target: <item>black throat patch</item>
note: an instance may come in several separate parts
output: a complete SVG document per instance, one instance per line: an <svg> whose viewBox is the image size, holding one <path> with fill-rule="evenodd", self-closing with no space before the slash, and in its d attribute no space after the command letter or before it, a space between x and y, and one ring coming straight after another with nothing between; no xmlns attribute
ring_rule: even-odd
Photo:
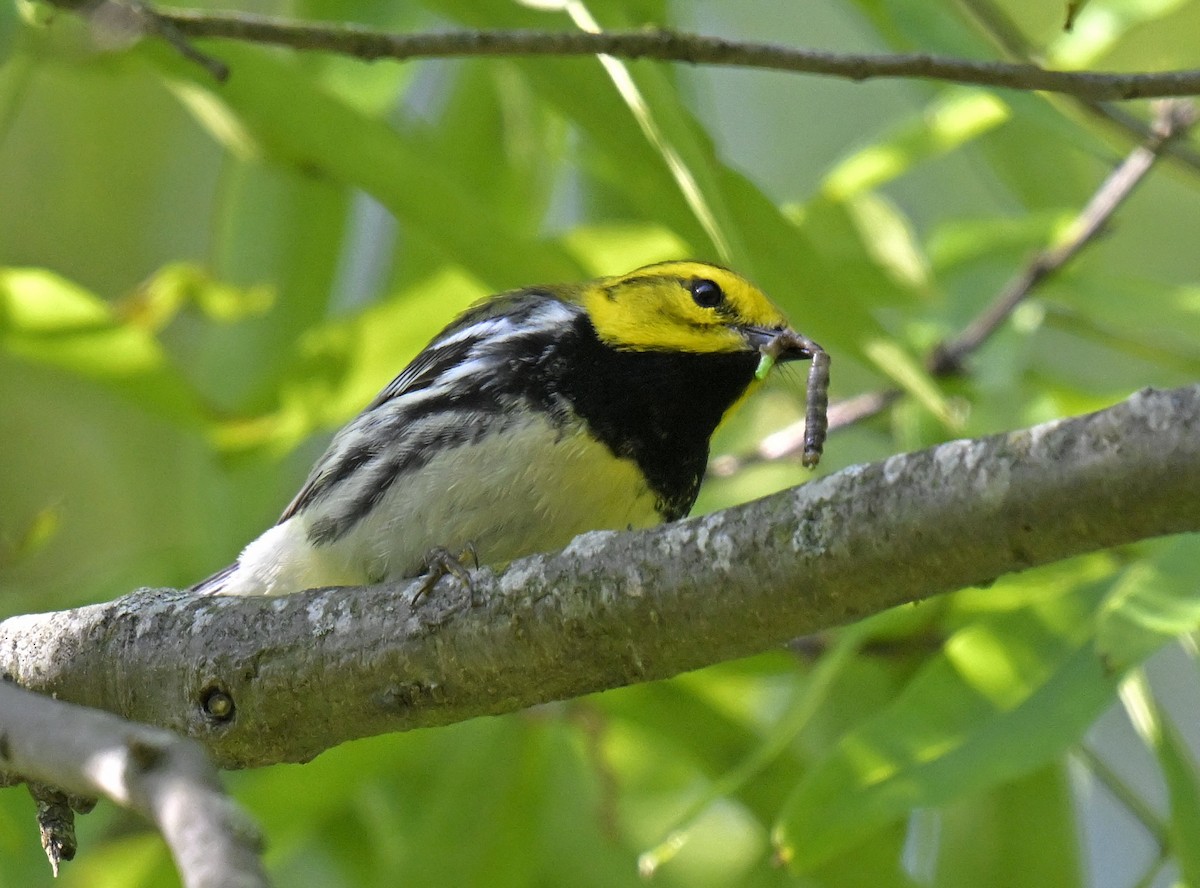
<svg viewBox="0 0 1200 888"><path fill-rule="evenodd" d="M543 368L555 376L555 387L595 436L617 456L634 460L647 478L663 520L676 520L686 515L694 503L707 465L710 438L722 417L752 382L758 357L754 352L698 354L674 351L620 351L601 342L586 315L576 319L573 334L559 339L557 356Z"/></svg>

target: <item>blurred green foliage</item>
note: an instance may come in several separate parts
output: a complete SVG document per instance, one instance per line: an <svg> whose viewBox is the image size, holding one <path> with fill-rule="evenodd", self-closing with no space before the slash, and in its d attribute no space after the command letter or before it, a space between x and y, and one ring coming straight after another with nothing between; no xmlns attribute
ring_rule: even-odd
<svg viewBox="0 0 1200 888"><path fill-rule="evenodd" d="M757 279L802 329L833 352L836 397L898 384L912 395L888 414L832 438L821 472L961 435L979 435L1104 406L1143 386L1183 385L1200 375L1200 169L1165 161L1117 217L1110 233L1043 289L972 359L970 375L950 383L928 379L920 357L979 311L1034 250L1053 242L1135 140L1065 98L902 81L859 85L779 74L631 63L622 89L595 59L486 59L374 64L223 42L205 45L234 72L223 86L161 44L126 45L81 17L0 1L0 601L5 615L104 600L140 585L186 585L223 564L276 516L327 439L465 304L501 288L623 271L649 260L685 256L722 260ZM1197 728L1171 714L1197 695L1191 636L1200 620L1200 546L1185 538L1080 559L883 615L779 653L516 715L348 744L310 763L230 776L237 796L264 825L279 885L636 886L639 866L662 886L1146 886L1200 878ZM585 7L604 27L675 26L728 36L852 50L922 50L991 59L1019 49L1054 64L1129 69L1200 66L1200 0L1090 0L1063 33L1066 6L1037 0L842 0L825 4L596 0ZM282 0L243 9L396 29L573 26L553 2ZM81 821L82 855L65 869L64 886L158 886L177 882L163 845L141 825L106 807ZM26 798L0 793L0 887L50 884ZM763 392L719 438L718 452L738 452L803 413L794 376ZM808 479L796 462L777 462L709 483L698 509L712 510ZM1179 637L1172 671L1143 661Z"/></svg>

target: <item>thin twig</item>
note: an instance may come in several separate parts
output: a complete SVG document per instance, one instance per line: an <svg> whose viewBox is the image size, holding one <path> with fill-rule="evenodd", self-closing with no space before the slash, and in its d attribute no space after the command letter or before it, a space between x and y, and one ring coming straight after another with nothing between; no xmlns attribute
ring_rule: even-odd
<svg viewBox="0 0 1200 888"><path fill-rule="evenodd" d="M1079 106L1102 121L1128 134L1132 134L1143 140L1152 138L1152 130L1141 119L1125 110L1112 104L1079 100ZM1200 153L1193 149L1189 143L1180 139L1171 139L1164 147L1164 154L1192 169L1193 172L1200 172Z"/></svg>
<svg viewBox="0 0 1200 888"><path fill-rule="evenodd" d="M968 325L959 336L937 347L929 361L929 370L938 377L961 373L964 359L990 337L1015 309L1037 286L1060 270L1101 232L1116 211L1144 178L1169 144L1187 132L1197 118L1194 106L1188 101L1161 102L1149 139L1133 150L1102 184L1072 224L1069 235L1058 244L1037 254L1006 287L999 297Z"/></svg>
<svg viewBox="0 0 1200 888"><path fill-rule="evenodd" d="M805 447L805 440L808 423L806 419L791 424L763 438L751 454L740 456L729 454L718 456L711 461L708 468L709 475L716 477L729 477L746 467L760 462L777 460L795 455ZM902 396L903 392L897 388L883 391L863 393L829 405L826 412L827 426L829 432L850 426L881 413Z"/></svg>
<svg viewBox="0 0 1200 888"><path fill-rule="evenodd" d="M920 78L1013 89L1059 92L1097 100L1123 100L1200 94L1200 69L1131 73L1046 70L1030 64L967 60L923 54L868 54L836 53L663 30L591 32L573 31L488 30L401 34L348 24L316 24L249 14L219 14L195 10L158 10L153 14L163 26L169 25L188 38L221 38L337 53L367 60L471 56L608 56L804 73L862 81L875 78Z"/></svg>
<svg viewBox="0 0 1200 888"><path fill-rule="evenodd" d="M1170 845L1169 828L1151 806L1110 767L1097 752L1085 743L1081 743L1074 749L1074 753L1093 776L1141 825L1156 845L1160 854L1168 852Z"/></svg>
<svg viewBox="0 0 1200 888"><path fill-rule="evenodd" d="M203 52L190 43L186 36L169 17L154 9L142 0L125 0L136 13L149 31L158 35L185 58L201 66L219 83L227 80L230 73L228 66L223 62Z"/></svg>
<svg viewBox="0 0 1200 888"><path fill-rule="evenodd" d="M1060 270L1100 233L1114 214L1173 142L1183 137L1196 122L1196 107L1187 99L1161 102L1149 135L1104 181L1074 221L1067 237L1058 244L1036 254L987 307L956 337L937 346L926 361L930 373L937 378L961 374L967 358L986 342L1035 288ZM713 461L711 472L719 476L728 476L750 465L794 456L803 446L803 422L796 422L766 437L751 453L740 456L724 455ZM830 406L828 415L830 432L868 419L882 412L904 394L898 389L888 389L856 396Z"/></svg>

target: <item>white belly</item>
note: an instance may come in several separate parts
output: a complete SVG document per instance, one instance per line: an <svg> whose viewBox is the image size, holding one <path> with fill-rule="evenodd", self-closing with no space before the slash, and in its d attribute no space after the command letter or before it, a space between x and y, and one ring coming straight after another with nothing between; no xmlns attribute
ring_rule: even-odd
<svg viewBox="0 0 1200 888"><path fill-rule="evenodd" d="M221 591L227 594L282 594L320 586L362 584L418 575L430 550L441 546L456 554L472 544L482 564L500 565L523 555L562 548L575 536L588 530L637 528L659 523L653 497L632 460L616 459L604 445L579 434L557 430L538 416L526 424L441 453L421 468L393 483L374 510L337 541L315 547L308 541L308 516L302 513L274 527L244 549L237 570Z"/></svg>

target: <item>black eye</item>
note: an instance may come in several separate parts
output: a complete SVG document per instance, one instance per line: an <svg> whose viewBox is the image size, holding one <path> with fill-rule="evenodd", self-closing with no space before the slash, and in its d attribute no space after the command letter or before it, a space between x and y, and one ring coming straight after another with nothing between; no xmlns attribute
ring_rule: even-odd
<svg viewBox="0 0 1200 888"><path fill-rule="evenodd" d="M689 289L697 305L706 308L715 308L724 301L724 293L717 283L708 279L694 279L691 283Z"/></svg>

